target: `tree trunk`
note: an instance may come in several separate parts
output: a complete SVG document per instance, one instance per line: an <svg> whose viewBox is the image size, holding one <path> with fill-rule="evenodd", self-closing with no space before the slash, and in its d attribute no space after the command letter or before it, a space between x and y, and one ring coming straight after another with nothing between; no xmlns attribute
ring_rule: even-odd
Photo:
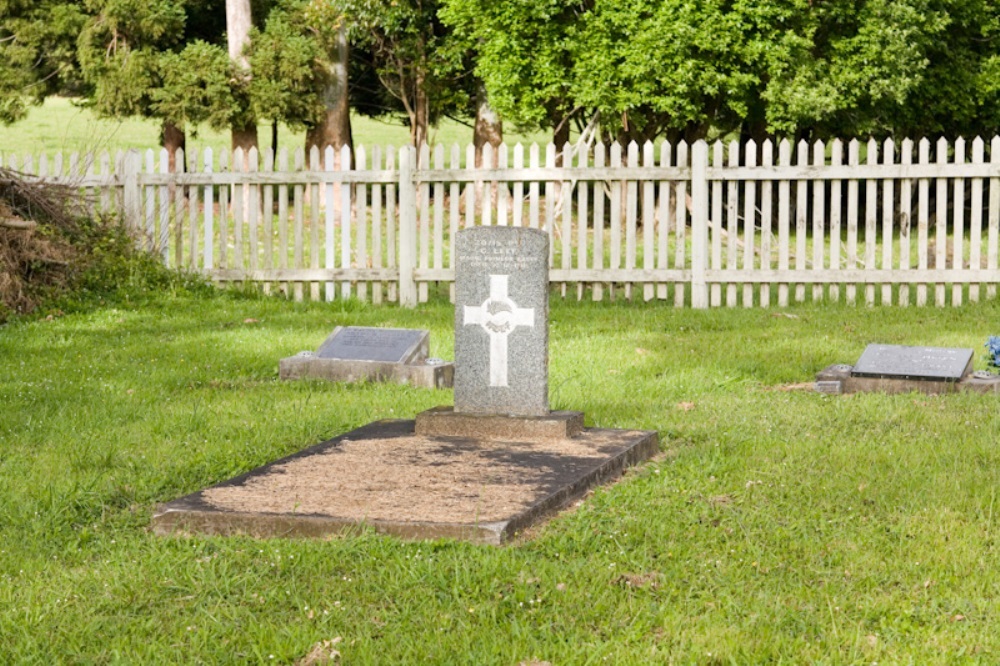
<svg viewBox="0 0 1000 666"><path fill-rule="evenodd" d="M179 170L176 161L176 154L178 149L186 149L186 136L183 130L176 125L168 121L163 121L161 132L161 145L167 150L168 156L168 169L171 174ZM185 166L183 163L179 165L181 171L185 171Z"/></svg>
<svg viewBox="0 0 1000 666"><path fill-rule="evenodd" d="M245 49L249 43L252 20L250 0L226 0L226 20L228 53L230 58L242 71L242 76L249 80L251 74L248 60L245 54ZM232 128L232 149L241 147L247 150L258 145L257 129L254 119L250 118L241 123L237 122Z"/></svg>
<svg viewBox="0 0 1000 666"><path fill-rule="evenodd" d="M413 115L411 119L411 140L413 145L418 148L427 142L429 122L429 99L424 89L425 79L424 73L421 70L416 76L414 95L414 104Z"/></svg>
<svg viewBox="0 0 1000 666"><path fill-rule="evenodd" d="M564 162L563 157L563 151L565 144L569 142L570 138L570 124L567 118L563 118L553 127L553 142L556 148L556 166L563 166Z"/></svg>
<svg viewBox="0 0 1000 666"><path fill-rule="evenodd" d="M475 151L475 167L481 167L483 146L490 143L495 149L503 142L503 134L502 121L496 111L490 106L484 84L480 81L477 86L476 97L476 114L473 140Z"/></svg>
<svg viewBox="0 0 1000 666"><path fill-rule="evenodd" d="M330 59L324 63L324 80L321 95L325 110L319 122L314 126L309 128L306 135L306 151L315 146L322 150L331 145L338 154L343 145L353 146L348 90L348 68L349 48L346 31L346 26L342 26L338 31L335 46L328 55Z"/></svg>

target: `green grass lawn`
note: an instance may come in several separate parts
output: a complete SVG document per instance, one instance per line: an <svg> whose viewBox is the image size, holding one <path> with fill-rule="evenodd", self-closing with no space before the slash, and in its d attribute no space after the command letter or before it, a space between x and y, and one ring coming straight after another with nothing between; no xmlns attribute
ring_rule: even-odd
<svg viewBox="0 0 1000 666"><path fill-rule="evenodd" d="M0 156L35 154L59 151L66 153L95 151L158 148L160 125L158 121L136 118L119 120L98 118L88 109L82 108L71 99L51 97L40 107L32 107L25 119L9 126L0 125ZM351 118L355 145L367 147L392 145L398 148L409 143L409 129L398 119L379 120L356 115ZM457 142L463 148L472 142L472 127L447 119L430 131L430 144L440 143L449 146ZM202 126L188 136L188 150L202 150L208 146L216 150L230 147L229 133ZM305 133L280 126L278 145L291 151L304 146ZM540 133L524 135L508 130L505 139L510 143L549 142L552 136ZM260 149L271 147L271 128L269 124L260 124L259 129Z"/></svg>
<svg viewBox="0 0 1000 666"><path fill-rule="evenodd" d="M199 298L167 295L147 303L11 322L0 335L0 663L296 663L320 641L337 639L343 663L565 664L996 663L1000 660L996 497L1000 476L1000 413L995 395L861 395L833 397L786 386L809 381L826 364L854 361L869 342L973 347L983 369L982 345L1000 315L998 302L943 309L796 306L785 310L675 310L661 305L552 302L550 339L552 407L586 411L588 425L652 429L660 432L662 454L517 543L497 548L450 542L404 542L366 532L324 541L154 537L148 529L154 507L376 419L402 417L451 401L451 392L372 384L285 383L277 381L277 359L316 346L338 324L429 328L433 355L452 359L451 306L438 300L413 311L348 302L306 304L228 294Z"/></svg>

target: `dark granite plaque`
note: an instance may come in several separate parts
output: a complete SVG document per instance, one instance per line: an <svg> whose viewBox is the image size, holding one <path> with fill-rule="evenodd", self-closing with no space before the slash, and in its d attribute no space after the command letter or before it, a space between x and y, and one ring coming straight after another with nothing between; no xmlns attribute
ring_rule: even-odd
<svg viewBox="0 0 1000 666"><path fill-rule="evenodd" d="M906 346L871 344L864 351L851 373L855 377L954 382L959 380L970 372L974 353L972 349Z"/></svg>
<svg viewBox="0 0 1000 666"><path fill-rule="evenodd" d="M318 349L316 356L320 358L401 363L411 363L425 360L429 345L429 334L427 330L365 327L337 327Z"/></svg>
<svg viewBox="0 0 1000 666"><path fill-rule="evenodd" d="M455 412L536 416L548 414L548 235L538 230L518 227L477 227L461 231L457 236L456 251L455 364Z"/></svg>

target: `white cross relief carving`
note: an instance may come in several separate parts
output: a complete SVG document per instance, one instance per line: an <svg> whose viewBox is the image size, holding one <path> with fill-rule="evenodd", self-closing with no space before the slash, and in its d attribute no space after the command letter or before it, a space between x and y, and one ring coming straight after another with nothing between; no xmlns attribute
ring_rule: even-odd
<svg viewBox="0 0 1000 666"><path fill-rule="evenodd" d="M508 387L508 336L518 326L534 327L535 308L520 308L508 297L508 275L490 275L490 295L481 306L464 306L464 325L481 325L490 338L489 387Z"/></svg>

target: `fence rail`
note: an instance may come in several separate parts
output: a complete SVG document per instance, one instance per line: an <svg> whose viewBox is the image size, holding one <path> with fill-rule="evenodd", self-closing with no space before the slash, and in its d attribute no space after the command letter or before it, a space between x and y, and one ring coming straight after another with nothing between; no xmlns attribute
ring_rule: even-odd
<svg viewBox="0 0 1000 666"><path fill-rule="evenodd" d="M90 192L95 211L118 213L169 266L196 270L217 281L253 281L297 299L357 298L412 306L427 299L435 286L454 290L454 237L458 230L473 225L518 225L544 229L551 237L550 278L563 296L574 298L663 300L678 307L765 306L822 300L907 305L955 305L997 295L1000 218L1000 137L991 140L919 142L729 143L597 145L580 151L573 145L486 148L478 168L472 147L387 149L264 153L238 151L175 156L183 168L171 173L165 150L94 155L8 157L1 165L40 178L72 184Z"/></svg>

